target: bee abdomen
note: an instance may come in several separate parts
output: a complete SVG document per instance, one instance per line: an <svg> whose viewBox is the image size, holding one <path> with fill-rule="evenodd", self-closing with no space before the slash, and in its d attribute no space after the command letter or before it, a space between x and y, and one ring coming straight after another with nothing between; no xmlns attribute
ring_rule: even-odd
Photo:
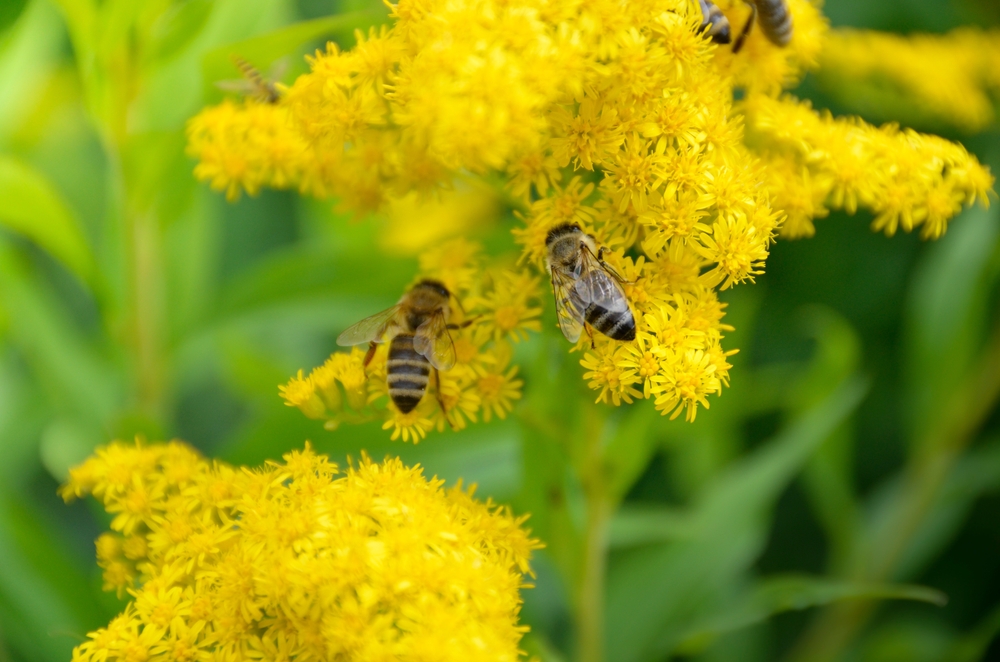
<svg viewBox="0 0 1000 662"><path fill-rule="evenodd" d="M390 344L386 366L388 390L390 397L400 412L406 414L413 410L423 397L428 382L431 366L430 362L413 348L413 335L401 334L393 338Z"/></svg>
<svg viewBox="0 0 1000 662"><path fill-rule="evenodd" d="M701 28L714 43L719 44L730 44L731 38L730 25L727 18L716 5L709 0L700 0L700 6L702 11L703 17Z"/></svg>
<svg viewBox="0 0 1000 662"><path fill-rule="evenodd" d="M630 341L635 339L635 321L630 308L623 311L611 311L601 306L592 305L586 310L585 319L594 329L615 340L624 341Z"/></svg>
<svg viewBox="0 0 1000 662"><path fill-rule="evenodd" d="M786 46L791 39L793 31L792 21L785 0L755 0L759 14L758 22L766 37L775 44L779 46Z"/></svg>

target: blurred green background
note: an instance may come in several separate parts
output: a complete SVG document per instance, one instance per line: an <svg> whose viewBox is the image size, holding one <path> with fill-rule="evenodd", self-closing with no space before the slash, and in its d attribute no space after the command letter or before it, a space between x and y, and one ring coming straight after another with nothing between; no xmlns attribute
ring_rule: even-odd
<svg viewBox="0 0 1000 662"><path fill-rule="evenodd" d="M380 242L385 220L355 221L332 212L332 205L274 191L230 205L191 176L193 163L184 153L184 121L220 96L212 81L238 75L227 58L234 51L262 65L291 53L293 76L305 69L300 56L330 38L350 48L352 30L384 21L385 6L363 0L3 0L0 4L0 662L65 661L86 632L106 623L125 604L102 590L92 542L109 520L93 503L62 504L55 491L68 469L110 438L185 439L207 454L240 463L261 463L309 440L339 461L364 449L377 458L392 452L447 479L479 483L479 493L533 514L529 525L549 546L536 558L537 588L525 592L526 649L546 660L574 659L574 576L584 501L572 458L561 456L552 430L602 429L620 509L611 521L605 611L608 660L769 660L948 661L1000 660L1000 587L1000 315L1000 205L964 212L938 243L872 234L866 213L821 219L815 239L777 243L758 283L729 290L729 348L739 347L730 388L691 424L659 418L648 404L614 411L594 405L548 311L544 333L517 347L526 395L511 418L429 438L418 446L391 442L377 424L328 431L281 402L276 388L298 369L321 364L344 326L395 301L417 269L416 256L388 255ZM961 25L1000 26L996 0L830 0L825 9L833 24L902 32L942 32ZM1000 173L1000 126L980 135L961 135L944 126L914 126L958 140ZM475 232L493 254L512 249L509 215ZM808 78L797 93L837 113L859 112L832 100Z"/></svg>

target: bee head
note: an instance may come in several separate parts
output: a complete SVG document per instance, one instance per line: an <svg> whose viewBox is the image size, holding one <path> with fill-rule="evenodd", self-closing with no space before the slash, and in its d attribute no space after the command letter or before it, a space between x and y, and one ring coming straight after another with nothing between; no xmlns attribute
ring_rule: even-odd
<svg viewBox="0 0 1000 662"><path fill-rule="evenodd" d="M439 281L431 279L422 279L414 288L425 288L433 291L446 299L451 296L449 290Z"/></svg>
<svg viewBox="0 0 1000 662"><path fill-rule="evenodd" d="M580 233L582 231L579 225L574 223L573 224L565 223L566 224L561 224L550 229L546 237L546 245L547 247L551 246L554 241L561 236L571 233Z"/></svg>

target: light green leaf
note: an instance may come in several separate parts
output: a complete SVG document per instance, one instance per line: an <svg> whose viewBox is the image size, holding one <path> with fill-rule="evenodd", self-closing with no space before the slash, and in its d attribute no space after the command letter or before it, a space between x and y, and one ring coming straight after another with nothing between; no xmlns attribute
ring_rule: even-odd
<svg viewBox="0 0 1000 662"><path fill-rule="evenodd" d="M153 62L168 60L178 53L202 32L210 16L215 4L212 0L188 0L175 5L162 16L158 20L154 26L148 58Z"/></svg>
<svg viewBox="0 0 1000 662"><path fill-rule="evenodd" d="M45 176L24 163L7 156L0 156L0 226L27 237L49 253L85 282L91 281L94 274L93 257L79 220Z"/></svg>

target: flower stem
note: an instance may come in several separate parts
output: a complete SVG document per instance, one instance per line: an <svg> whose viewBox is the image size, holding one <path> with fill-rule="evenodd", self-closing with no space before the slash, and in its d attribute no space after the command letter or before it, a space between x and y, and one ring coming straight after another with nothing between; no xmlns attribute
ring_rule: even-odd
<svg viewBox="0 0 1000 662"><path fill-rule="evenodd" d="M580 607L578 625L579 658L581 662L602 662L604 655L604 626L605 580L607 565L607 537L611 511L610 503L606 499L590 499L588 505L588 515L584 554L583 575L580 596Z"/></svg>
<svg viewBox="0 0 1000 662"><path fill-rule="evenodd" d="M603 452L604 412L600 409L587 416L585 439L580 465L587 510L577 624L578 654L580 662L602 662L604 658L605 634L605 579L607 570L608 530L613 508L608 493L608 478L606 473Z"/></svg>

